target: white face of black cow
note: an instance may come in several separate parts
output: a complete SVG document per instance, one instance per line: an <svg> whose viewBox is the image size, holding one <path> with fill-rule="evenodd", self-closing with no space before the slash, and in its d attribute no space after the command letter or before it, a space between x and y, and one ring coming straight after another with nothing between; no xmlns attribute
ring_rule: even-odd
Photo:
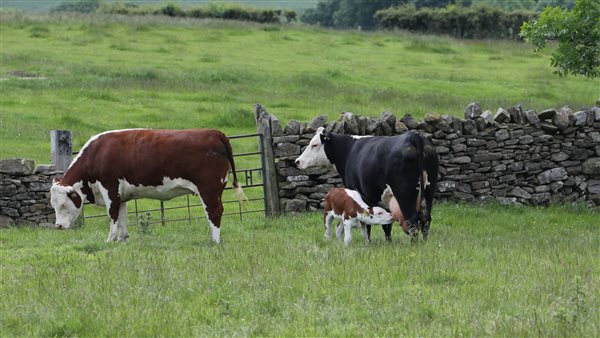
<svg viewBox="0 0 600 338"><path fill-rule="evenodd" d="M308 145L302 154L295 160L296 166L300 169L304 170L310 167L327 167L332 165L325 154L324 146L322 142L321 136L325 128L320 127L317 132Z"/></svg>
<svg viewBox="0 0 600 338"><path fill-rule="evenodd" d="M58 229L69 229L81 212L82 206L83 205L81 196L78 193L72 186L60 186L55 180L50 190L51 204L55 211L56 218L55 225Z"/></svg>

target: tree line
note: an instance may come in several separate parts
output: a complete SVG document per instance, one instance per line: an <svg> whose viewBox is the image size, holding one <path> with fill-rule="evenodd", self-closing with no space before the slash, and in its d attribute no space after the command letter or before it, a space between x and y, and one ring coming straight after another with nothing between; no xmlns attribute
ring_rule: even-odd
<svg viewBox="0 0 600 338"><path fill-rule="evenodd" d="M265 8L258 8L225 3L221 4L210 4L203 6L196 6L185 8L169 3L161 6L139 5L134 2L122 2L106 3L101 0L80 0L64 2L53 8L50 12L63 12L96 13L130 15L161 15L173 17L208 18L228 20L232 20L249 21L261 23L283 23L296 21L297 17L297 13L292 10L285 10Z"/></svg>
<svg viewBox="0 0 600 338"><path fill-rule="evenodd" d="M325 27L373 29L378 28L378 21L375 16L376 12L396 7L407 8L413 7L417 10L426 9L437 9L455 6L461 8L476 8L487 7L498 11L541 12L548 6L557 6L567 9L572 9L576 0L457 0L320 0L316 7L305 11L301 18L303 22L310 24L317 24Z"/></svg>

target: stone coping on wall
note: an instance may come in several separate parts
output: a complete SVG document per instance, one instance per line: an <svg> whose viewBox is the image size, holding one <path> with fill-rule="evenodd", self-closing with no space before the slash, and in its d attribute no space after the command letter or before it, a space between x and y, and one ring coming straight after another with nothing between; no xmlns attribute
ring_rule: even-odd
<svg viewBox="0 0 600 338"><path fill-rule="evenodd" d="M342 185L342 181L335 170L316 169L304 171L297 169L293 162L302 152L320 126L334 133L358 135L398 135L410 130L418 131L432 140L440 158L440 174L436 196L437 200L464 201L470 202L494 200L503 204L546 205L552 203L579 202L592 206L600 206L600 107L572 111L568 106L558 109L546 109L542 111L525 110L519 105L507 109L499 108L495 113L484 111L478 103L471 103L466 107L463 119L431 112L426 114L423 120L416 120L409 113L398 119L392 112L382 112L379 118L361 116L348 112L341 113L337 121L327 121L327 116L317 116L308 122L292 120L282 128L274 115L270 115L274 122L273 135L273 144L277 167L281 211L293 212L322 209L322 199L330 188Z"/></svg>

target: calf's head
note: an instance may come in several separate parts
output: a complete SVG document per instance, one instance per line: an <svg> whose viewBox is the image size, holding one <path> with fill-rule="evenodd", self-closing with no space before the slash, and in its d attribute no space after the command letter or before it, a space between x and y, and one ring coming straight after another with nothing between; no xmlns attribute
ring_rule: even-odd
<svg viewBox="0 0 600 338"><path fill-rule="evenodd" d="M331 140L330 136L330 132L325 131L323 127L319 127L316 133L306 148L303 152L295 161L296 166L300 169L304 170L310 167L325 167L332 166L325 152L325 144Z"/></svg>
<svg viewBox="0 0 600 338"><path fill-rule="evenodd" d="M389 224L393 223L393 219L392 214L388 212L384 209L380 207L374 207L371 209L370 207L369 211L364 213L359 217L362 222L372 224Z"/></svg>
<svg viewBox="0 0 600 338"><path fill-rule="evenodd" d="M50 202L55 211L56 219L55 227L59 229L69 229L73 223L81 213L83 202L82 197L73 186L64 186L60 184L60 180L54 179L53 184L50 190Z"/></svg>

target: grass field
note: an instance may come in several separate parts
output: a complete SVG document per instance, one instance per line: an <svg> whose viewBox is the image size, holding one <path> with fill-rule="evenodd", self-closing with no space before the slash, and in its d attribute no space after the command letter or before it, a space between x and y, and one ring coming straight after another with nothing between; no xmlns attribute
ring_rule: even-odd
<svg viewBox="0 0 600 338"><path fill-rule="evenodd" d="M127 244L104 242L108 231L105 220L89 223L77 230L63 231L35 228L8 229L0 231L0 267L3 275L0 290L0 335L5 336L228 336L236 335L282 336L546 336L597 337L600 333L600 281L600 232L597 213L575 208L555 207L544 209L490 206L486 207L441 204L436 207L429 242L414 245L395 227L393 243L385 243L381 230L373 229L374 241L366 248L357 229L350 247L337 242L324 240L320 213L266 219L262 216L246 219L242 224L234 218L225 218L221 245L210 244L207 222L151 227L151 233L142 233L132 225Z"/></svg>
<svg viewBox="0 0 600 338"><path fill-rule="evenodd" d="M153 17L59 16L23 15L2 11L0 25L1 39L0 96L0 158L27 157L42 163L49 163L49 129L69 129L73 131L75 148L81 147L90 136L104 130L137 127L168 128L210 127L222 129L229 135L255 131L252 104L262 103L285 123L288 119L310 120L314 115L325 114L335 120L344 111L373 116L390 110L400 116L408 112L419 117L429 111L461 116L468 103L476 101L494 112L500 106L507 107L521 103L527 110L570 105L575 109L594 104L600 93L599 81L572 77L560 78L552 74L548 55L534 53L530 46L508 41L466 41L401 33L338 31L298 26L276 26ZM42 80L22 80L10 75L20 72L46 78Z"/></svg>

